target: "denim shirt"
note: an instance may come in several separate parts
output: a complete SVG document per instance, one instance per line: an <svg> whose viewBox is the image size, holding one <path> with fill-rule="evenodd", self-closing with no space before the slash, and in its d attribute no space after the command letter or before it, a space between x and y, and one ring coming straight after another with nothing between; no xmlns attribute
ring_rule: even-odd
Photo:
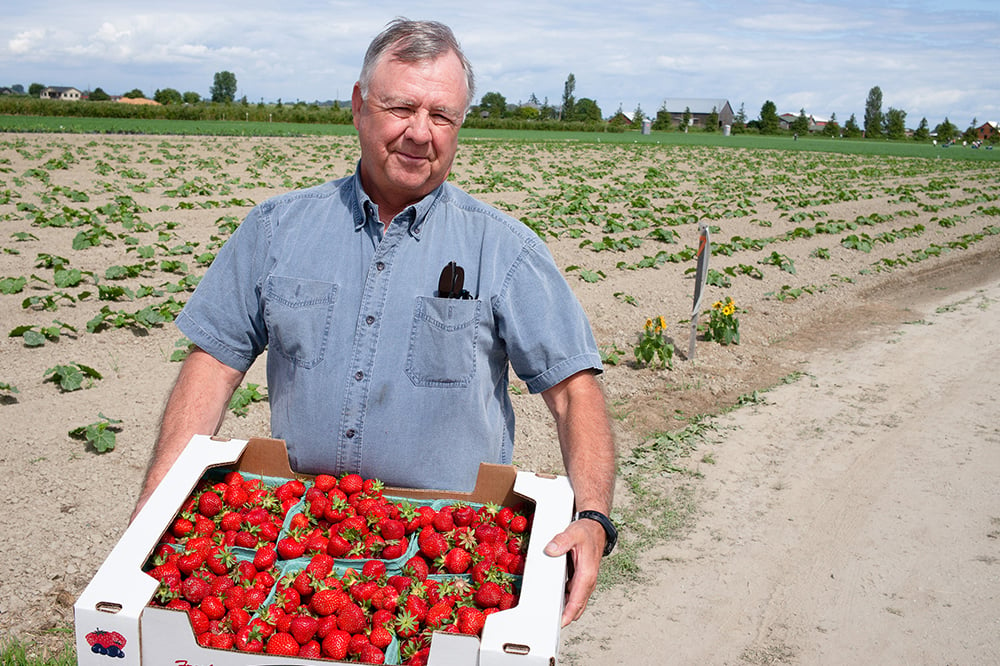
<svg viewBox="0 0 1000 666"><path fill-rule="evenodd" d="M354 472L396 486L469 491L474 485L480 461L510 464L514 441L514 415L508 393L508 366L537 394L582 370L601 370L601 361L587 318L541 239L522 223L480 202L447 183L399 214L384 230L375 204L364 193L357 174L321 186L280 195L255 207L219 253L176 321L179 328L191 341L229 367L245 372L265 349L272 435L286 441L293 470L306 474ZM441 270L452 260L462 267L470 299L442 298L437 292Z"/></svg>

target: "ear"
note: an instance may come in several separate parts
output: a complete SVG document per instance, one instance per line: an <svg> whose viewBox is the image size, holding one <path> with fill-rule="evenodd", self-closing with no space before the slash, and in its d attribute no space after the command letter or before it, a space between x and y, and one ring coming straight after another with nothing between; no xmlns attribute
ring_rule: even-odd
<svg viewBox="0 0 1000 666"><path fill-rule="evenodd" d="M359 118L363 101L360 88L360 84L358 81L354 86L352 94L352 102L351 106L354 126L358 129Z"/></svg>

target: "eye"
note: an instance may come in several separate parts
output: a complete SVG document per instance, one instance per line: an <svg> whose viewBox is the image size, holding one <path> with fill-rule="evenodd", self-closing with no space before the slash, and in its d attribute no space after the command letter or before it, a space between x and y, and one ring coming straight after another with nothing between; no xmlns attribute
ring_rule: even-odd
<svg viewBox="0 0 1000 666"><path fill-rule="evenodd" d="M396 106L389 109L390 113L399 118L408 118L413 115L413 110L408 107L402 106Z"/></svg>
<svg viewBox="0 0 1000 666"><path fill-rule="evenodd" d="M433 114L432 119L435 124L442 126L449 126L455 124L455 120L451 117L447 115L443 114Z"/></svg>

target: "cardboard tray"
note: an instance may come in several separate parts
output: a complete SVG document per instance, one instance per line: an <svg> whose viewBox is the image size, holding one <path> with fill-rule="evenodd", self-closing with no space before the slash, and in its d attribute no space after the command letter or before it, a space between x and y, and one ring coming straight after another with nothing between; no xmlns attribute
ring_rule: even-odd
<svg viewBox="0 0 1000 666"><path fill-rule="evenodd" d="M264 438L245 440L215 438L195 435L74 604L78 663L82 666L245 666L249 664L332 664L341 662L282 657L205 648L197 645L186 613L148 606L159 583L141 570L162 535L200 479L211 467L228 466L249 475L308 478L291 471L284 441ZM511 466L482 464L473 492L395 488L386 488L386 494L417 499L451 499L479 503L515 504L524 498L534 502L535 509L518 606L488 616L481 638L436 632L432 640L429 666L554 665L557 661L566 576L566 557L552 558L542 553L544 546L572 520L573 493L567 477L522 472ZM117 632L118 650L93 651L87 637L97 631Z"/></svg>

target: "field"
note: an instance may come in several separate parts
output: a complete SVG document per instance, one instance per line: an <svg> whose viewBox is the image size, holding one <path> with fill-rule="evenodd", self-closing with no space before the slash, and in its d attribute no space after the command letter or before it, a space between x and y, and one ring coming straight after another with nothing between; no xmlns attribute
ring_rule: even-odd
<svg viewBox="0 0 1000 666"><path fill-rule="evenodd" d="M528 141L471 136L463 140L452 178L456 184L529 224L547 243L588 312L607 362L604 384L616 426L622 472L617 517L627 529L621 554L608 561L606 586L613 590L640 575L646 552L671 534L665 521L640 518L667 505L692 481L683 461L703 416L757 401L762 392L801 374L803 359L875 324L893 325L913 316L909 294L933 292L945 275L951 282L996 279L1000 249L1000 174L991 151L922 146L929 158L823 152L808 139L780 144L672 145L643 142ZM4 425L0 471L9 482L0 527L0 635L18 634L46 645L72 618L72 603L125 527L156 432L158 415L187 345L170 323L216 252L252 205L280 192L352 173L359 153L353 136L265 137L0 133L0 316L6 335L0 338L0 412ZM699 223L709 225L712 239L711 273L698 323L705 324L712 303L732 297L739 322L739 345L721 345L699 334L694 360L687 357ZM511 389L519 415L515 462L525 469L560 471L558 451L544 404L516 381ZM260 362L249 375L222 433L239 437L267 435L266 385ZM633 353L647 320L662 316L674 351L670 368L637 365ZM25 529L26 518L45 520L45 530ZM697 509L676 517L676 526L689 525Z"/></svg>

